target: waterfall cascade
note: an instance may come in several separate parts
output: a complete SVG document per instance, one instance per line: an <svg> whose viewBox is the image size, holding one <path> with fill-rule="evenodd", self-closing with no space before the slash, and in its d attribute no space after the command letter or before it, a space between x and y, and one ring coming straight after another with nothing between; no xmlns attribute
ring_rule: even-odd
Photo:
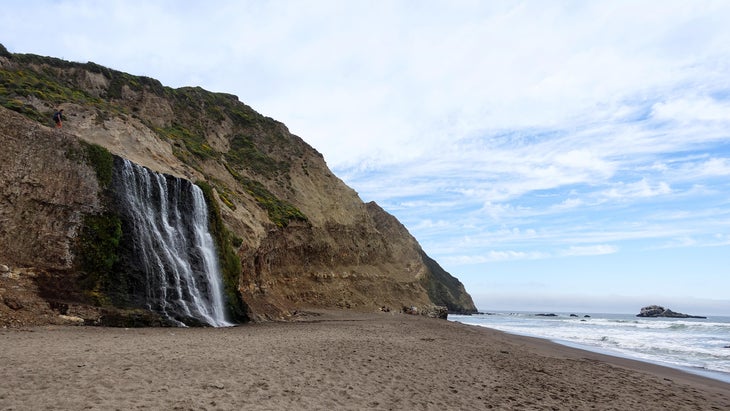
<svg viewBox="0 0 730 411"><path fill-rule="evenodd" d="M157 312L180 325L191 319L216 327L233 325L226 320L220 270L213 240L208 229L208 212L202 190L189 181L153 172L118 156L115 160L115 178L113 188L119 209L130 245L134 269L138 274L136 296L149 309Z"/></svg>

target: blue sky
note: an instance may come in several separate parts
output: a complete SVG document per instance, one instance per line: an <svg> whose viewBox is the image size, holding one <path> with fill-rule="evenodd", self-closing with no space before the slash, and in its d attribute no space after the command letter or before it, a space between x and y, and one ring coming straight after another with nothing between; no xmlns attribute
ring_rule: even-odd
<svg viewBox="0 0 730 411"><path fill-rule="evenodd" d="M730 1L215 1L10 1L4 2L0 22L0 40L11 52L34 53L83 62L91 61L137 75L151 76L172 87L191 85L235 94L262 114L276 118L322 153L332 170L367 201L374 200L404 223L430 256L463 282L480 309L634 313L643 305L660 304L685 313L730 315L730 24Z"/></svg>

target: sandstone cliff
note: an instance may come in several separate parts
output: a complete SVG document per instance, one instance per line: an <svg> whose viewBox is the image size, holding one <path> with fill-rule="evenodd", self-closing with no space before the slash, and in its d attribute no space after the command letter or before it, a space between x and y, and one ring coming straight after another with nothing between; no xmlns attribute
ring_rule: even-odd
<svg viewBox="0 0 730 411"><path fill-rule="evenodd" d="M94 164L97 146L158 172L192 180L207 188L222 226L217 228L222 263L232 279L246 317L256 320L285 318L295 310L310 307L339 307L369 310L384 307L443 305L453 312L476 312L474 304L461 283L426 255L416 241L398 221L374 203L364 204L357 194L330 171L321 155L282 124L256 112L231 95L209 92L199 88L171 89L152 79L119 72L91 63L79 64L46 57L9 53L0 45L0 105L0 135L4 148L0 157L0 264L50 272L55 284L71 284L84 272L82 238L85 217L108 214L100 166ZM48 291L45 298L65 304L88 300L90 290L76 287L46 287L47 275L34 282ZM57 108L65 108L66 121L61 132L50 128L50 117ZM98 280L94 292L105 294L102 280ZM109 304L102 298L92 301L97 305Z"/></svg>

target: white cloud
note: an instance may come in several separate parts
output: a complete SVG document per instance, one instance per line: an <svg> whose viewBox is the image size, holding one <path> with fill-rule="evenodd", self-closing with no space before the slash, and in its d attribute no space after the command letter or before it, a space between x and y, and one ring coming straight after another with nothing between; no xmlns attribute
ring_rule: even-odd
<svg viewBox="0 0 730 411"><path fill-rule="evenodd" d="M602 196L608 198L615 200L627 200L665 195L672 193L672 190L666 182L661 182L653 184L648 181L644 178L636 182L628 183L618 182L611 188L602 192Z"/></svg>
<svg viewBox="0 0 730 411"><path fill-rule="evenodd" d="M723 233L718 233L713 236L715 241L712 245L713 246L726 246L730 245L730 231Z"/></svg>
<svg viewBox="0 0 730 411"><path fill-rule="evenodd" d="M618 247L612 245L598 244L599 245L581 246L573 246L557 251L527 251L505 250L491 250L485 253L472 255L457 254L448 256L443 259L447 264L460 265L469 265L513 261L537 260L562 257L591 256L613 254L619 251Z"/></svg>
<svg viewBox="0 0 730 411"><path fill-rule="evenodd" d="M491 250L482 255L472 256L460 255L462 256L451 256L444 258L444 262L448 264L461 265L483 264L486 263L511 261L526 260L537 260L551 257L549 253L541 252L527 252L510 250L500 251Z"/></svg>
<svg viewBox="0 0 730 411"><path fill-rule="evenodd" d="M566 210L575 209L581 207L585 205L585 200L578 198L567 198L559 204L553 207L554 210L558 210L562 211Z"/></svg>
<svg viewBox="0 0 730 411"><path fill-rule="evenodd" d="M699 170L699 174L703 176L726 176L730 175L730 160L726 158L711 158L705 162L700 165Z"/></svg>
<svg viewBox="0 0 730 411"><path fill-rule="evenodd" d="M602 255L611 254L615 253L619 251L618 247L613 245L599 244L600 245L582 246L572 246L565 250L561 251L560 256L564 257L583 256Z"/></svg>
<svg viewBox="0 0 730 411"><path fill-rule="evenodd" d="M652 107L652 116L659 120L670 120L682 122L711 121L717 121L730 122L730 101L718 101L706 96L702 96L691 99L683 99L657 103Z"/></svg>
<svg viewBox="0 0 730 411"><path fill-rule="evenodd" d="M453 229L452 223L447 221L443 220L434 221L429 219L424 219L410 229L418 230L422 230L445 229Z"/></svg>

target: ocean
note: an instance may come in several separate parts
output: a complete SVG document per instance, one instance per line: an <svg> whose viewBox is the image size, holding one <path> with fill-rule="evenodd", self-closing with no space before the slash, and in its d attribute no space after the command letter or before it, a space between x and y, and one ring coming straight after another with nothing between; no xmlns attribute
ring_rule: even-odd
<svg viewBox="0 0 730 411"><path fill-rule="evenodd" d="M628 314L585 314L555 313L557 316L541 316L526 312L499 312L486 314L464 315L448 315L451 321L497 329L508 333L547 339L557 343L595 352L643 361L679 369L730 383L730 317L711 317L700 319L641 318Z"/></svg>

